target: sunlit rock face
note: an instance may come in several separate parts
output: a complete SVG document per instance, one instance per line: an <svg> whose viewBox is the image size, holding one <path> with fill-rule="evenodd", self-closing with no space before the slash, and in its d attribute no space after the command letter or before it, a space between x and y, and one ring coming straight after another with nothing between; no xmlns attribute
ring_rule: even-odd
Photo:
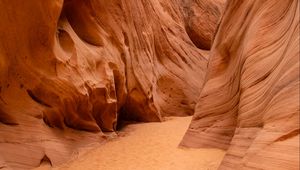
<svg viewBox="0 0 300 170"><path fill-rule="evenodd" d="M226 149L227 153L219 169L285 169L294 170L299 168L299 0L249 0L245 1L235 0L229 0L215 39L211 52L205 84L195 109L194 117L181 145L192 147L209 147Z"/></svg>
<svg viewBox="0 0 300 170"><path fill-rule="evenodd" d="M119 118L141 121L162 121L164 116L184 116L193 114L195 105L204 81L208 60L208 53L221 13L224 1L186 1L172 0L168 1L160 0L141 1L127 0L42 0L21 1L13 0L0 0L0 7L0 154L0 168L26 169L38 166L41 161L50 161L53 166L63 163L79 151L77 150L91 143L104 141L102 131L114 131Z"/></svg>

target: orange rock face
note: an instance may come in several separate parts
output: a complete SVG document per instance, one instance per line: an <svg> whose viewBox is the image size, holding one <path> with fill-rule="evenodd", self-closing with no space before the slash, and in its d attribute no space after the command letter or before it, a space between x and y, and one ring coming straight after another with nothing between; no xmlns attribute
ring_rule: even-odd
<svg viewBox="0 0 300 170"><path fill-rule="evenodd" d="M0 154L0 168L26 169L38 166L41 161L49 160L52 165L58 165L65 161L80 148L94 142L103 142L103 131L114 131L119 118L143 121L161 121L164 116L184 116L193 114L195 105L201 89L207 68L208 54L205 50L210 48L214 33L221 14L223 1L173 1L153 0L149 1L117 0L106 1L98 0L33 0L24 2L13 0L0 0L0 7ZM209 20L203 21L208 16Z"/></svg>
<svg viewBox="0 0 300 170"><path fill-rule="evenodd" d="M208 71L205 84L196 107L194 117L181 145L192 147L213 147L227 149L227 153L219 169L285 169L294 170L299 168L299 0L268 0L264 1L256 0L243 1L237 0L229 0L212 48L209 62Z"/></svg>
<svg viewBox="0 0 300 170"><path fill-rule="evenodd" d="M102 132L115 132L119 119L127 119L141 121L162 121L164 116L183 116L195 114L181 145L191 147L211 147L225 149L227 153L219 169L298 169L299 165L299 6L299 0L228 0L220 25L219 23L225 0L149 0L145 1L123 0L42 0L21 1L11 0L0 0L0 168L27 169L38 166L41 162L48 161L54 166L59 165L78 153L81 148L104 141L105 136Z"/></svg>

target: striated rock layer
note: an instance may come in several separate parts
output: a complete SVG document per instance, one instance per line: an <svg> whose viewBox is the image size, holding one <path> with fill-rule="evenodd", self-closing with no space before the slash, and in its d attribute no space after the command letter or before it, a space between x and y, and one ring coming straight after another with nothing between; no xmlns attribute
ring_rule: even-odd
<svg viewBox="0 0 300 170"><path fill-rule="evenodd" d="M227 153L219 169L284 169L295 170L299 168L299 0L229 0L211 51L206 81L199 100L196 106L194 117L181 145L192 147L209 147L226 149Z"/></svg>
<svg viewBox="0 0 300 170"><path fill-rule="evenodd" d="M140 1L128 0L42 0L21 1L17 0L0 0L0 138L0 168L26 169L38 166L42 161L48 161L54 166L66 161L72 154L76 154L79 148L86 146L91 143L103 141L103 131L114 131L119 117L141 121L162 121L164 116L183 116L193 114L196 101L200 93L207 67L208 53L213 37L222 9L223 1L163 0L144 0Z"/></svg>

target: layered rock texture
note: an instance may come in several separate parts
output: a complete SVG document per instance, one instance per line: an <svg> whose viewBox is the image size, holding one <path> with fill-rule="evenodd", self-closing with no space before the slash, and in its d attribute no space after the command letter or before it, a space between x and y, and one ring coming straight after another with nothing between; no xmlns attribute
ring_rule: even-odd
<svg viewBox="0 0 300 170"><path fill-rule="evenodd" d="M299 168L299 0L229 0L211 51L206 81L195 109L194 117L181 145L192 147L209 147L226 149L227 153L219 169L284 169L295 170Z"/></svg>
<svg viewBox="0 0 300 170"><path fill-rule="evenodd" d="M185 116L195 114L181 145L191 147L209 147L225 149L227 153L219 169L298 169L299 163L299 0L228 0L223 17L224 0L47 0L33 0L29 1L11 0L0 0L0 169L27 169L39 166L41 162L48 162L54 166L59 165L78 153L81 148L106 140L103 132L115 132L118 122L122 119L141 121L163 121L165 116Z"/></svg>
<svg viewBox="0 0 300 170"><path fill-rule="evenodd" d="M216 28L221 15L224 2L213 0L209 1L179 0L144 0L140 1L132 0L33 0L29 1L11 0L0 0L0 7L0 168L27 169L38 166L42 161L48 161L54 166L63 163L81 148L95 142L103 142L103 131L115 131L119 119L127 119L141 121L162 121L164 116L184 116L193 114L195 105L204 81L208 62L208 50L211 46Z"/></svg>

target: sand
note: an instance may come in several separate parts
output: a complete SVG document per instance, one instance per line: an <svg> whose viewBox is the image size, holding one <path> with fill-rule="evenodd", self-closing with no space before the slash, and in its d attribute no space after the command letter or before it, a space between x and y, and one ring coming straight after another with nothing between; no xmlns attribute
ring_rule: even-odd
<svg viewBox="0 0 300 170"><path fill-rule="evenodd" d="M190 122L191 117L173 117L162 123L145 123L131 124L124 127L118 134L120 137L113 139L108 142L89 151L75 159L55 169L68 170L139 170L212 170L217 169L225 153L224 151L215 149L196 149L177 147L184 134ZM39 169L49 169L49 165L42 165Z"/></svg>

